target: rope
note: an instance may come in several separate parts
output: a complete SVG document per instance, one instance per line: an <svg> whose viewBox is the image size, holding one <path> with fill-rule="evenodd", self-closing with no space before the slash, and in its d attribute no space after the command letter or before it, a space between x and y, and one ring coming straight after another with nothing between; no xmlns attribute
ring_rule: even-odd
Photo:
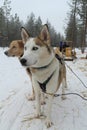
<svg viewBox="0 0 87 130"><path fill-rule="evenodd" d="M71 93L59 94L48 93L45 91L43 91L45 94L52 95L55 97L57 97L65 95L74 95L78 96L84 100L87 101L87 98L85 98L79 94L77 93ZM75 73L68 65L64 62L66 65L77 78L78 78L85 88L87 88L87 87L83 82Z"/></svg>
<svg viewBox="0 0 87 130"><path fill-rule="evenodd" d="M66 93L64 94L54 94L54 97L56 97L64 95L74 95L78 96L84 100L87 101L87 98L85 98L79 94L77 93ZM69 65L66 64L68 63L64 62L66 65L77 78L78 78L85 88L87 88L87 87L84 83L78 76L70 67Z"/></svg>
<svg viewBox="0 0 87 130"><path fill-rule="evenodd" d="M70 69L73 74L78 78L85 88L87 88L87 87L84 83L78 76L69 66L69 65L66 64L66 63L65 61L66 66Z"/></svg>
<svg viewBox="0 0 87 130"><path fill-rule="evenodd" d="M78 96L84 100L87 101L87 98L85 98L79 94L77 93L66 93L64 94L54 94L54 97L58 97L64 95L74 95Z"/></svg>
<svg viewBox="0 0 87 130"><path fill-rule="evenodd" d="M64 94L54 94L54 97L56 97L64 95L74 95L78 96L84 100L87 101L87 98L85 98L79 94L77 93L66 93ZM66 65L77 78L78 78L85 88L87 88L87 87L84 83L76 74L66 63L67 62L64 62Z"/></svg>

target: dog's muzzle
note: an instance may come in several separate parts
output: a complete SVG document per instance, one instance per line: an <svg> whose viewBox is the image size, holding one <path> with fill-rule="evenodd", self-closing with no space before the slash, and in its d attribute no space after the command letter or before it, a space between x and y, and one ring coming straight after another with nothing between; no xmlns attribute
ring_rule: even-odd
<svg viewBox="0 0 87 130"><path fill-rule="evenodd" d="M8 56L8 51L5 51L4 54Z"/></svg>
<svg viewBox="0 0 87 130"><path fill-rule="evenodd" d="M36 58L35 60L31 59L26 60L28 59L25 58L20 58L20 63L24 66L32 66L36 64L37 62Z"/></svg>
<svg viewBox="0 0 87 130"><path fill-rule="evenodd" d="M20 59L21 64L24 66L26 66L26 64L27 60L23 58L24 59Z"/></svg>

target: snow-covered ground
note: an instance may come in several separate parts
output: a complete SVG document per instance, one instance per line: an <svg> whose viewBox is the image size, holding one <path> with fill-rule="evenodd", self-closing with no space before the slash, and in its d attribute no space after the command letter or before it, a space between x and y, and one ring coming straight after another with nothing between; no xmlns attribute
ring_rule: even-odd
<svg viewBox="0 0 87 130"><path fill-rule="evenodd" d="M35 110L35 101L28 101L26 97L26 95L31 94L32 92L31 83L29 78L25 70L20 64L17 58L6 57L4 54L5 49L1 48L0 49L0 130L48 130L45 124L45 120L44 118L40 119L30 119L34 114ZM80 97L73 95L69 95L71 96L67 96L66 100L61 100L61 97L58 97L54 98L54 100L52 110L52 117L53 125L49 130L87 130L87 101L82 100ZM87 87L87 60L85 59L80 59L80 57L82 57L87 54L86 53L82 55L80 50L77 50L77 55L78 59L76 61L72 62L73 61L68 61L66 62L79 77L85 84ZM82 92L85 92L85 98L87 98L86 96L87 94L87 90L78 79L74 76L72 72L67 67L67 80L68 88L65 93L71 92L75 92L84 96ZM45 112L46 105L42 105L42 110L45 114L44 110ZM26 121L22 121L26 118L25 117L30 118ZM57 92L61 94L61 89Z"/></svg>

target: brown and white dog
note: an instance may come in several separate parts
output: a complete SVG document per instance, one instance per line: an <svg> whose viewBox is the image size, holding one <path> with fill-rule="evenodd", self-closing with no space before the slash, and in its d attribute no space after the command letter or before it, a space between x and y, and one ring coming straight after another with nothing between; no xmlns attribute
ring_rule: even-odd
<svg viewBox="0 0 87 130"><path fill-rule="evenodd" d="M39 36L34 37L30 37L28 33L25 28L22 27L21 32L22 39L24 44L24 53L23 55L20 59L21 64L27 68L30 68L30 70L32 74L32 84L34 87L36 103L36 113L35 117L40 117L41 113L41 105L40 101L41 91L46 94L47 94L48 99L47 106L47 111L46 116L47 114L46 123L47 127L49 127L52 125L51 118L51 112L52 102L54 95L57 91L58 90L61 83L62 83L62 90L63 94L65 92L66 84L66 69L64 64L61 60L61 63L55 56L54 49L51 47L50 36L47 25L44 25L42 28L41 32L40 32ZM66 96L61 97L64 99L65 97Z"/></svg>
<svg viewBox="0 0 87 130"><path fill-rule="evenodd" d="M24 51L24 45L22 40L15 40L11 42L9 48L9 49L4 52L5 54L6 55L10 57L15 57L15 56L19 58L19 60L22 55L23 55ZM35 98L35 96L33 86L32 87L32 95L31 96L27 96L27 99L30 100L34 100ZM32 76L29 68L26 69L28 76L29 74L29 76L32 81ZM42 104L43 104L43 103L42 102Z"/></svg>
<svg viewBox="0 0 87 130"><path fill-rule="evenodd" d="M23 54L24 50L24 45L22 41L23 40L15 40L11 42L9 48L9 49L4 52L7 56L11 57L16 56L20 58Z"/></svg>

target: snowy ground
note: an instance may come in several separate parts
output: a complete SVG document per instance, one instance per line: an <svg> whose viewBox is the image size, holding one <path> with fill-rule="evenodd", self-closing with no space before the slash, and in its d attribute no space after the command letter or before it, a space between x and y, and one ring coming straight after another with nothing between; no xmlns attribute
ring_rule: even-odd
<svg viewBox="0 0 87 130"><path fill-rule="evenodd" d="M32 92L31 83L29 78L25 70L20 64L17 58L9 58L5 56L3 52L6 50L1 48L0 49L0 130L48 130L45 125L45 119L36 119L25 121L23 122L25 116L30 117L34 115L35 109L35 101L29 101L27 100L25 95L33 93ZM61 100L61 97L58 97L54 98L54 100L52 110L52 120L54 124L49 130L87 130L87 101L82 100L80 97L74 95L70 95L69 97L68 95L66 100ZM69 61L67 63L80 78L85 84L87 87L87 60L85 59L79 59L85 55L82 55L80 51L77 51L77 54L78 58L75 62ZM65 93L70 92L78 92L76 93L83 95L82 91L83 92L84 90L86 94L85 97L87 94L87 90L77 78L73 75L71 71L67 68L67 80L68 88ZM46 111L45 110L46 106L47 105L42 106L42 110ZM61 94L61 89L57 92Z"/></svg>

